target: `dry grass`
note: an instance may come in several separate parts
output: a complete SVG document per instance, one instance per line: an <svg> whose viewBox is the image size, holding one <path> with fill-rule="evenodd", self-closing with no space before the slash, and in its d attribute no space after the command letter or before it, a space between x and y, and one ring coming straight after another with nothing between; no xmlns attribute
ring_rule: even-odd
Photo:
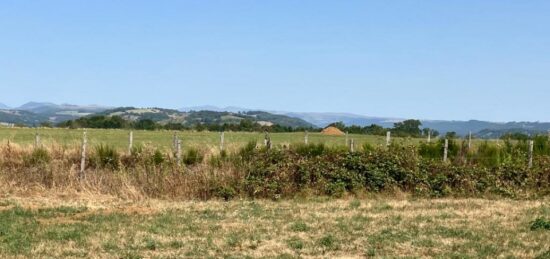
<svg viewBox="0 0 550 259"><path fill-rule="evenodd" d="M331 258L404 257L475 258L486 257L547 258L550 252L550 230L530 231L530 224L537 217L550 218L550 200L545 200L425 199L374 197L338 200L323 198L284 201L246 200L224 202L212 200L207 202L187 201L183 202L147 199L138 201L89 194L45 192L40 196L24 197L3 193L0 197L0 257L34 257L149 258L214 257Z"/></svg>

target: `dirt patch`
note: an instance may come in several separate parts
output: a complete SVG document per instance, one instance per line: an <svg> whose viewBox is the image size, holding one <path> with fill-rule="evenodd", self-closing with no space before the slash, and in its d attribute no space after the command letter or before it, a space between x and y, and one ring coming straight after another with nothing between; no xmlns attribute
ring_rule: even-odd
<svg viewBox="0 0 550 259"><path fill-rule="evenodd" d="M346 134L339 129L331 126L324 129L321 133L324 135L341 136L345 135Z"/></svg>

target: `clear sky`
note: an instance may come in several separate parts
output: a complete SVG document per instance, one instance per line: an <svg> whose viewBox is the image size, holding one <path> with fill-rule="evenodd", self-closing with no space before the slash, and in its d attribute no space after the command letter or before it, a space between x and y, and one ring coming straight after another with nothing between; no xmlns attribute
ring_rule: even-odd
<svg viewBox="0 0 550 259"><path fill-rule="evenodd" d="M135 0L47 1L1 0L0 5L0 102L14 106L30 101L121 106L156 106L170 108L199 105L234 106L288 111L349 112L367 115L430 119L479 119L497 121L521 120L550 121L550 1L521 0L469 1L365 1L232 1L139 1Z"/></svg>

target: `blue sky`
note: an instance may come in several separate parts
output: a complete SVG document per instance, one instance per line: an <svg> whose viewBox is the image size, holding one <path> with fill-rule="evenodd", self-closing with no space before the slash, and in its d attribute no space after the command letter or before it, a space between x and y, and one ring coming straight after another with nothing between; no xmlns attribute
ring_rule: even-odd
<svg viewBox="0 0 550 259"><path fill-rule="evenodd" d="M274 110L317 112L350 112L367 115L431 119L464 119L550 121L550 1L224 1L54 1L2 0L0 6L0 102L13 106L32 100L61 103L146 106L174 108L199 105L236 106Z"/></svg>

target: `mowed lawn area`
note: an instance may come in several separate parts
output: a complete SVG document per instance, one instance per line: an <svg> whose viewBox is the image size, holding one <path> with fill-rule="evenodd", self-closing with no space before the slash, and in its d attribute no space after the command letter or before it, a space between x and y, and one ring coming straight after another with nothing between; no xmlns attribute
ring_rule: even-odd
<svg viewBox="0 0 550 259"><path fill-rule="evenodd" d="M373 197L369 198L336 200L327 198L275 201L259 200L186 202L150 200L135 202L99 196L75 199L73 195L65 196L46 195L42 197L26 198L0 195L0 257L60 258L66 257L127 258L221 258L265 257L272 258L358 258L373 257L504 258L550 258L550 230L533 223L537 219L550 219L550 200L422 199Z"/></svg>

